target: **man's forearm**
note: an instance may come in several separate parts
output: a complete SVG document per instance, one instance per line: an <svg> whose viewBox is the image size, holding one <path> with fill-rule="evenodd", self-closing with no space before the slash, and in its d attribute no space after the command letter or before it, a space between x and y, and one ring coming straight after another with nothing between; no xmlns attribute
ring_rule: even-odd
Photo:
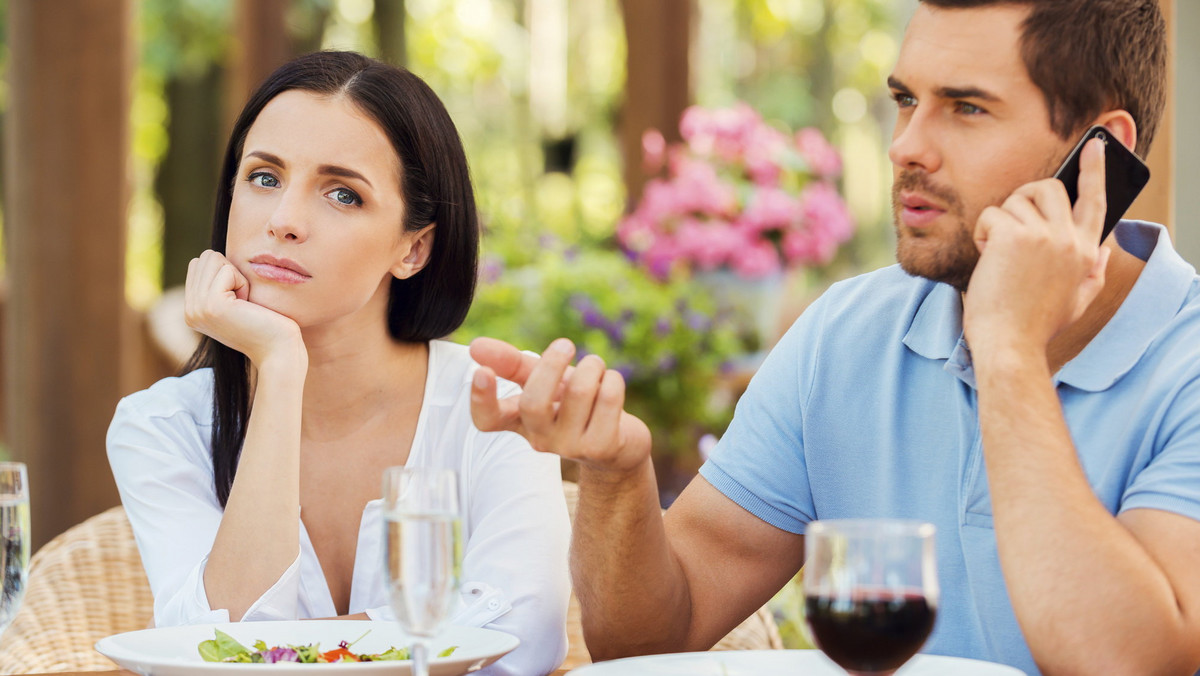
<svg viewBox="0 0 1200 676"><path fill-rule="evenodd" d="M690 606L686 580L668 544L661 515L653 467L648 459L634 474L621 479L612 473L581 466L579 501L575 518L571 557L572 576L582 612L584 636L592 658L597 660L680 649L685 643L689 626Z"/></svg>
<svg viewBox="0 0 1200 676"><path fill-rule="evenodd" d="M1141 544L1096 498L1081 467L1044 358L1012 351L976 361L981 429L1000 561L1014 610L1035 659L1044 673L1171 673L1185 636L1184 625L1169 579Z"/></svg>

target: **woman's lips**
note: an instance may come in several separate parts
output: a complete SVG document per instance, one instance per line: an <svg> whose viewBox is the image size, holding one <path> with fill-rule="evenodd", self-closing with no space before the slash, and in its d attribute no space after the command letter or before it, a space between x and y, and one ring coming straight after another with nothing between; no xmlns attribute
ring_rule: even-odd
<svg viewBox="0 0 1200 676"><path fill-rule="evenodd" d="M261 262L251 262L250 266L256 276L264 280L287 284L298 284L307 281L310 277L289 268L269 263Z"/></svg>

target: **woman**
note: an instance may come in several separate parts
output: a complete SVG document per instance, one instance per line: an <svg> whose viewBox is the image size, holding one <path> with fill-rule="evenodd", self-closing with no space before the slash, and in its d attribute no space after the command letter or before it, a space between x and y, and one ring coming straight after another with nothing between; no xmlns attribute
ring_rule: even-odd
<svg viewBox="0 0 1200 676"><path fill-rule="evenodd" d="M494 673L530 674L551 672L565 656L568 526L556 457L536 453L517 435L480 433L469 420L470 383L475 367L463 346L436 340L461 325L474 291L479 231L466 161L455 127L435 94L415 75L350 52L322 52L303 57L278 69L251 98L235 124L221 170L211 248L189 264L186 288L186 321L205 337L180 378L168 378L121 401L108 434L108 455L155 596L155 621L158 626L207 622L328 617L391 618L382 571L380 493L382 470L393 465L450 467L460 472L465 534L462 600L450 622L498 629L519 636L522 646L493 666Z"/></svg>

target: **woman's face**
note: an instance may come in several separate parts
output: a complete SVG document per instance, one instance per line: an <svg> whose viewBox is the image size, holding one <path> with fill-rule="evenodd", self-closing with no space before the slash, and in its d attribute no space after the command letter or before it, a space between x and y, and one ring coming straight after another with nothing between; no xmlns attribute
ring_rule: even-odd
<svg viewBox="0 0 1200 676"><path fill-rule="evenodd" d="M247 134L233 190L226 243L226 256L249 281L249 300L292 318L303 328L324 325L353 315L366 322L384 322L390 279L414 273L413 260L423 261L431 240L404 231L399 159L382 129L347 98L323 96L292 89L275 97L261 112Z"/></svg>

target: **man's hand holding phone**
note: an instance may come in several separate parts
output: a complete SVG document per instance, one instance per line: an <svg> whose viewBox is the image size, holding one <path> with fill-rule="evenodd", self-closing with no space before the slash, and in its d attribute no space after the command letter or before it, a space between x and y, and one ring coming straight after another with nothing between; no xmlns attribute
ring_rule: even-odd
<svg viewBox="0 0 1200 676"><path fill-rule="evenodd" d="M1052 338L1067 325L1079 318L1103 288L1105 270L1111 250L1099 245L1107 211L1106 186L1105 143L1099 138L1087 140L1081 150L1077 200L1073 206L1064 182L1051 177L1021 186L1001 206L986 208L980 216L973 236L981 255L964 298L964 330L975 361L1010 350L1044 350Z"/></svg>

